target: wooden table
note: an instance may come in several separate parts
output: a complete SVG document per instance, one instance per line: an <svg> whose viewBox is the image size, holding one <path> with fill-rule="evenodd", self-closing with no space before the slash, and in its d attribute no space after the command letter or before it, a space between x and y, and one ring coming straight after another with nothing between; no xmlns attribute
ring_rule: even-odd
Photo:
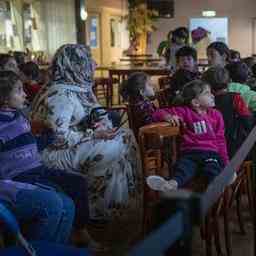
<svg viewBox="0 0 256 256"><path fill-rule="evenodd" d="M128 57L124 58L120 58L120 61L123 62L127 62L135 65L137 64L141 64L142 66L146 66L150 64L153 64L161 62L162 60L161 58L145 57Z"/></svg>

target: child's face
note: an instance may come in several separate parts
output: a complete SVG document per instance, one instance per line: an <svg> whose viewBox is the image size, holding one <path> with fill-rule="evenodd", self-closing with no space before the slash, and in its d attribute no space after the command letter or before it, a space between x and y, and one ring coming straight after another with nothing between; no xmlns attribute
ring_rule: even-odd
<svg viewBox="0 0 256 256"><path fill-rule="evenodd" d="M145 87L143 91L141 93L144 97L151 98L153 98L155 95L154 87L150 78L148 78L147 83L146 81Z"/></svg>
<svg viewBox="0 0 256 256"><path fill-rule="evenodd" d="M19 74L19 70L16 60L14 58L10 58L6 64L5 63L4 69L6 70L16 72L14 73Z"/></svg>
<svg viewBox="0 0 256 256"><path fill-rule="evenodd" d="M208 62L210 66L219 66L224 67L226 63L225 62L226 55L224 54L225 55L220 55L220 53L216 50L212 48L211 48L207 50L207 54Z"/></svg>
<svg viewBox="0 0 256 256"><path fill-rule="evenodd" d="M194 99L193 103L195 106L196 107L203 109L205 109L210 108L215 106L215 104L214 95L213 95L209 86L206 86L205 88L196 99Z"/></svg>
<svg viewBox="0 0 256 256"><path fill-rule="evenodd" d="M10 95L8 105L9 107L17 109L21 109L25 106L26 96L26 95L23 89L23 85L21 81L17 81Z"/></svg>
<svg viewBox="0 0 256 256"><path fill-rule="evenodd" d="M187 70L191 72L195 72L196 62L192 56L180 56L178 59L178 60L177 64L179 69L182 69Z"/></svg>
<svg viewBox="0 0 256 256"><path fill-rule="evenodd" d="M185 38L181 37L176 37L175 40L176 44L181 45L185 44L186 40Z"/></svg>

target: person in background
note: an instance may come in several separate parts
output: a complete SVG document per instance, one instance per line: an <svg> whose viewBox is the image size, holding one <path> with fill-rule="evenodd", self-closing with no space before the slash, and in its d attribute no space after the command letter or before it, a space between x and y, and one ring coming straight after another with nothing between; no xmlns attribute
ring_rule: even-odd
<svg viewBox="0 0 256 256"><path fill-rule="evenodd" d="M17 74L21 73L20 72L19 67L18 69L18 65L15 59L12 55L8 54L0 54L0 70L7 70L15 72Z"/></svg>
<svg viewBox="0 0 256 256"><path fill-rule="evenodd" d="M225 67L229 62L230 55L230 51L228 47L225 43L217 41L212 43L207 47L207 55L209 66L218 66Z"/></svg>
<svg viewBox="0 0 256 256"><path fill-rule="evenodd" d="M211 86L212 91L215 96L215 104L217 109L222 113L225 125L225 134L229 156L230 160L237 151L248 135L252 127L252 116L245 102L239 93L229 92L227 88L229 83L229 75L228 71L224 68L220 67L212 67L202 74L202 79L205 81Z"/></svg>
<svg viewBox="0 0 256 256"><path fill-rule="evenodd" d="M169 47L169 42L171 41L172 31L169 31L167 35L167 36L166 40L165 40L161 42L160 43L157 49L157 53L159 56L160 57L166 57L167 51Z"/></svg>
<svg viewBox="0 0 256 256"><path fill-rule="evenodd" d="M237 62L241 61L241 59L240 52L236 50L230 49L230 57L229 62Z"/></svg>
<svg viewBox="0 0 256 256"><path fill-rule="evenodd" d="M171 123L174 125L180 125L181 129L181 133L180 156L174 167L174 174L171 180L166 183L166 187L160 188L160 190L174 190L182 187L196 175L198 174L200 169L201 174L206 177L209 183L218 175L229 161L224 133L225 132L223 119L221 114L218 110L214 109L215 105L214 98L209 85L205 82L200 80L195 80L185 85L181 93L181 96L183 100L181 106L161 109L157 110L153 116L155 121L166 121Z"/></svg>
<svg viewBox="0 0 256 256"><path fill-rule="evenodd" d="M176 52L182 47L186 45L188 45L189 36L189 32L187 28L185 27L179 27L172 31L171 37L171 41L169 41L169 45L166 52L165 56L167 65L169 65L172 71L175 71L176 69Z"/></svg>
<svg viewBox="0 0 256 256"><path fill-rule="evenodd" d="M235 62L227 65L226 64L226 69L228 70L231 81L228 86L228 90L229 92L233 92L240 93L242 97L251 111L254 112L256 111L256 92L253 90L251 90L250 86L246 85L249 77L250 71L248 67L245 63L241 62Z"/></svg>
<svg viewBox="0 0 256 256"><path fill-rule="evenodd" d="M13 53L13 57L14 57L18 65L19 66L25 63L26 63L26 53L21 51L14 51Z"/></svg>
<svg viewBox="0 0 256 256"><path fill-rule="evenodd" d="M184 85L187 83L200 77L200 74L197 69L197 51L193 48L188 46L184 46L177 51L176 54L177 71L174 73L170 80L170 85L169 89L170 95L170 103L182 90Z"/></svg>
<svg viewBox="0 0 256 256"><path fill-rule="evenodd" d="M23 64L22 64L19 66L20 70L23 74L24 78L23 87L24 85L24 90L27 96L28 101L31 103L38 92L41 88L41 85L39 84L40 76L40 70L37 64L33 62L28 62Z"/></svg>
<svg viewBox="0 0 256 256"><path fill-rule="evenodd" d="M134 118L133 123L134 127L134 133L136 137L138 134L139 128L145 125L153 122L153 114L156 108L152 101L151 101L155 94L152 83L150 77L146 73L142 72L135 72L129 76L127 80L124 81L121 87L121 94L125 101L127 101L132 112Z"/></svg>

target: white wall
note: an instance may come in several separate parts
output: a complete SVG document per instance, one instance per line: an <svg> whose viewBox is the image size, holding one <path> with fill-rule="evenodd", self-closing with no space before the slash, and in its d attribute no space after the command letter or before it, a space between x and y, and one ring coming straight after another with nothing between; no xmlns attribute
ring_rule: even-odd
<svg viewBox="0 0 256 256"><path fill-rule="evenodd" d="M148 46L148 51L155 54L156 49L158 45L162 40L166 38L167 33L171 30L179 26L189 26L189 18L194 17L202 17L201 14L203 10L216 10L216 17L228 17L229 21L229 31L228 35L229 39L229 44L230 48L236 49L240 51L243 56L247 56L252 54L255 47L253 45L253 17L256 17L256 0L184 0L176 0L174 4L175 6L175 13L174 18L170 19L160 19L155 23L159 30L153 32L152 39L152 44Z"/></svg>

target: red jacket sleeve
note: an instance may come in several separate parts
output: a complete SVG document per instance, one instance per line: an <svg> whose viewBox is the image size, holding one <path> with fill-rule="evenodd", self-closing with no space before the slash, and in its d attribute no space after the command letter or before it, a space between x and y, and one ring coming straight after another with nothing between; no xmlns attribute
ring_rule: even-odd
<svg viewBox="0 0 256 256"><path fill-rule="evenodd" d="M241 95L237 93L237 94L234 95L233 100L233 105L235 110L239 115L244 116L250 116L251 114L244 100L241 96Z"/></svg>
<svg viewBox="0 0 256 256"><path fill-rule="evenodd" d="M220 112L216 111L216 124L215 128L216 140L218 148L219 153L221 157L224 162L224 163L226 166L229 161L229 157L228 157L226 141L225 136L225 127L222 115Z"/></svg>

